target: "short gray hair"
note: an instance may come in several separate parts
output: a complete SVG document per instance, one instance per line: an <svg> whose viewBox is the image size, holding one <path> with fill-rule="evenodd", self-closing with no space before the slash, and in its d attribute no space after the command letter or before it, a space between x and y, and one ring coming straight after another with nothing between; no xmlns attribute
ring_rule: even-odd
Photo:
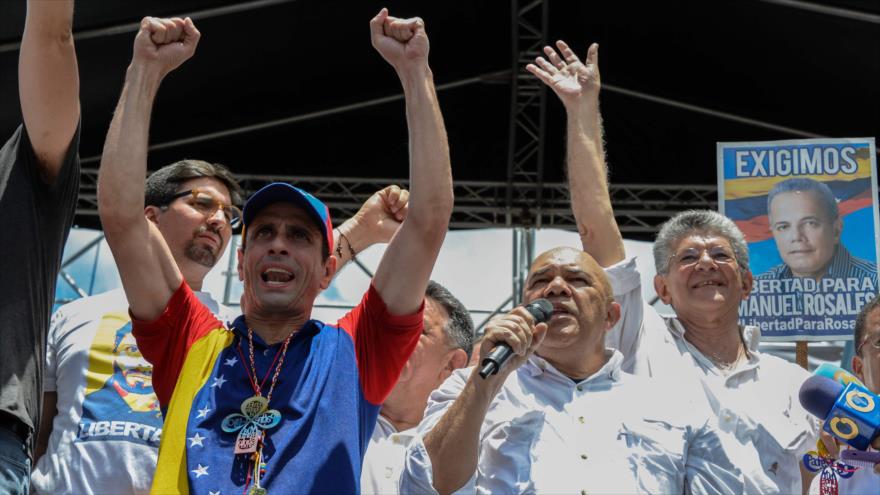
<svg viewBox="0 0 880 495"><path fill-rule="evenodd" d="M733 221L718 212L710 210L687 210L676 215L663 224L654 244L653 249L655 267L658 274L665 275L668 271L670 259L674 253L673 249L686 236L697 233L717 235L727 239L733 249L735 258L741 270L747 270L749 261L748 248L743 234Z"/></svg>
<svg viewBox="0 0 880 495"><path fill-rule="evenodd" d="M829 186L824 183L807 178L798 177L785 180L777 183L770 191L767 198L767 213L770 214L770 206L773 200L778 194L797 191L804 192L814 192L818 197L819 204L832 221L838 219L839 215L838 205L835 197Z"/></svg>
<svg viewBox="0 0 880 495"><path fill-rule="evenodd" d="M474 324L469 312L463 304L452 295L450 291L432 279L428 284L425 295L433 300L445 309L449 316L448 320L443 329L452 348L464 350L470 360L474 342Z"/></svg>

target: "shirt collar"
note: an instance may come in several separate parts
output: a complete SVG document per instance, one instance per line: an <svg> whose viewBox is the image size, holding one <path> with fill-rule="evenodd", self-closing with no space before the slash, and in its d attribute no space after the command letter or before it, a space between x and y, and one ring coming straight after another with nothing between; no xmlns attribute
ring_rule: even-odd
<svg viewBox="0 0 880 495"><path fill-rule="evenodd" d="M391 421L386 418L380 413L377 417L377 423L376 427L381 429L383 431L389 431L388 437L395 436L407 443L413 438L415 437L417 430L417 426L403 431L398 431Z"/></svg>
<svg viewBox="0 0 880 495"><path fill-rule="evenodd" d="M826 273L823 278L829 277L836 278L843 278L847 277L847 269L852 263L852 257L842 243L838 243L837 249L830 262Z"/></svg>
<svg viewBox="0 0 880 495"><path fill-rule="evenodd" d="M747 363L741 365L728 376L728 378L732 376L758 367L760 360L760 353L758 349L760 342L761 332L759 327L755 326L744 326L740 325L739 327L748 355ZM698 355L701 360L712 369L716 369L716 365L683 337L687 330L676 317L665 318L669 331L676 338L687 344L688 348Z"/></svg>
<svg viewBox="0 0 880 495"><path fill-rule="evenodd" d="M248 339L248 328L245 319L245 315L242 314L229 324L229 329L242 339ZM320 330L321 326L317 320L309 320L298 330L291 340L294 341L310 334L316 333ZM269 345L254 331L253 336L254 346L263 348L274 347ZM280 343L274 344L274 346L281 345Z"/></svg>
<svg viewBox="0 0 880 495"><path fill-rule="evenodd" d="M759 327L755 326L744 326L740 325L739 328L746 346L746 349L751 353L755 353L758 349L760 343L761 331ZM686 333L686 329L677 318L673 317L667 319L667 324L669 331L679 338L684 338L684 334Z"/></svg>
<svg viewBox="0 0 880 495"><path fill-rule="evenodd" d="M847 278L847 268L853 263L852 256L846 248L846 247L839 243L822 278ZM774 278L782 278L787 279L796 278L787 264L783 263L779 265L774 273Z"/></svg>
<svg viewBox="0 0 880 495"><path fill-rule="evenodd" d="M620 380L621 368L623 357L621 353L615 349L607 348L605 351L606 362L596 373L576 383L582 384L590 382L596 382L605 380L616 381ZM521 369L533 377L546 373L561 378L572 384L573 387L576 384L573 380L560 372L549 362L545 359L533 353Z"/></svg>

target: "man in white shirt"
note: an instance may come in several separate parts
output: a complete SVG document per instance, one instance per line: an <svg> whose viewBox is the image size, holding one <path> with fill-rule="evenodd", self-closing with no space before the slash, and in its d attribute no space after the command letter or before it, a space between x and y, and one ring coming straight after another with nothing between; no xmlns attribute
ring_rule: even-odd
<svg viewBox="0 0 880 495"><path fill-rule="evenodd" d="M638 274L630 261L604 270L587 254L574 248L556 248L538 256L530 269L522 299L527 303L544 297L554 305L549 322L537 324L521 306L489 323L479 352L482 359L498 343L508 343L515 354L499 372L484 379L472 368L457 371L431 396L426 414L410 447L400 493L704 493L727 494L742 493L740 471L724 456L702 397L689 397L679 392L676 384L636 377L620 370L624 358L619 351L605 347L605 334L622 321L616 295L629 296L638 289Z"/></svg>
<svg viewBox="0 0 880 495"><path fill-rule="evenodd" d="M407 447L416 433L416 427L422 419L429 395L455 370L466 366L473 347L474 327L471 317L465 306L440 284L430 280L425 293L424 330L415 349L403 369L397 383L380 409L378 419L364 458L361 477L361 494L398 494L398 483L404 464Z"/></svg>
<svg viewBox="0 0 880 495"><path fill-rule="evenodd" d="M876 394L880 394L880 298L874 298L862 308L856 320L853 343L856 350L852 362L853 374L870 390ZM872 495L880 493L880 464L876 464L873 469L862 465L850 478L837 477L839 495ZM821 491L821 476L816 476L811 483L809 493L819 495ZM828 436L825 443L829 446L833 457L840 458L839 453L834 444L834 440ZM880 451L880 438L876 438L870 451ZM849 448L843 445L843 449Z"/></svg>
<svg viewBox="0 0 880 495"><path fill-rule="evenodd" d="M741 233L730 220L712 211L688 211L672 219L663 226L654 247L656 269L655 287L660 298L674 309L677 316L664 319L639 299L621 303L624 313L633 317L609 333L605 343L624 354L624 369L643 376L664 378L677 383L680 390L692 396L700 395L708 400L727 455L743 472L746 493L801 493L800 457L816 443L818 423L801 407L796 394L809 373L795 365L757 350L760 334L757 328L738 326L738 306L751 290L752 276L748 268L748 250ZM565 106L568 120L568 172L573 210L584 249L606 268L626 259L623 243L611 206L603 148L599 95L598 45L592 45L584 63L563 42L557 42L560 54L548 47L544 49L549 61L542 58L528 69L552 88Z"/></svg>
<svg viewBox="0 0 880 495"><path fill-rule="evenodd" d="M163 422L157 398L152 387L152 367L142 356L132 335L127 300L122 288L77 300L58 309L53 316L49 333L41 434L37 447L37 463L31 477L35 493L148 493L153 479ZM174 259L199 299L223 322L231 321L238 313L217 302L209 293L201 291L203 279L221 257L240 219L241 189L226 167L198 160L184 160L164 167L151 175L146 182L144 216L156 224L166 241ZM408 193L392 185L372 196L354 218L340 226L355 252L377 242L387 241L406 211ZM350 253L345 252L341 263L347 261Z"/></svg>

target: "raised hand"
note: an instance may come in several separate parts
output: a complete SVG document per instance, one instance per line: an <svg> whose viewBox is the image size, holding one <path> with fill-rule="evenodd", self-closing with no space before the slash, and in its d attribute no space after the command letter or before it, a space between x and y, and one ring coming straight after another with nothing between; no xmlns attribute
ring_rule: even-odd
<svg viewBox="0 0 880 495"><path fill-rule="evenodd" d="M420 18L399 19L388 15L388 10L384 7L370 22L371 40L373 46L385 60L389 62L398 72L416 67L426 67L429 50L429 41L425 29L424 21Z"/></svg>
<svg viewBox="0 0 880 495"><path fill-rule="evenodd" d="M150 66L159 70L162 77L179 66L193 55L201 35L189 17L185 19L176 18L164 19L149 17L145 17L141 22L140 28L134 43L133 64L138 63Z"/></svg>
<svg viewBox="0 0 880 495"><path fill-rule="evenodd" d="M584 98L597 98L600 87L600 77L598 63L598 44L594 43L589 47L586 59L582 63L566 43L560 40L556 43L559 53L550 46L545 46L544 51L547 57L537 57L534 64L527 64L526 69L536 76L556 93L564 105L568 106L576 103Z"/></svg>
<svg viewBox="0 0 880 495"><path fill-rule="evenodd" d="M408 210L409 192L393 184L374 193L362 206L353 218L360 229L369 231L369 237L372 243L385 243L389 242L406 217Z"/></svg>

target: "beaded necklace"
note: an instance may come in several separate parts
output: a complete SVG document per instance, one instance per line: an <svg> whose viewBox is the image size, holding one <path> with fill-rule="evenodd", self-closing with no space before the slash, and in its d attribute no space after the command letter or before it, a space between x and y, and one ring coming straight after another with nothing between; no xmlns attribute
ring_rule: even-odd
<svg viewBox="0 0 880 495"><path fill-rule="evenodd" d="M260 479L265 472L263 458L263 448L266 431L278 425L281 419L280 411L269 409L269 405L293 332L286 337L281 348L277 351L272 363L259 383L255 366L253 336L253 330L248 327L249 357L250 370L245 365L245 371L254 391L254 395L245 399L240 406L241 413L231 413L222 420L221 428L228 433L238 432L234 450L234 454L251 453L249 462L253 462L253 469L248 471L245 487L247 495L267 495L267 490L260 486ZM267 396L262 396L262 391L269 374L274 369ZM243 367L245 361L241 348L240 339L237 350L242 359ZM248 489L252 480L254 485Z"/></svg>

